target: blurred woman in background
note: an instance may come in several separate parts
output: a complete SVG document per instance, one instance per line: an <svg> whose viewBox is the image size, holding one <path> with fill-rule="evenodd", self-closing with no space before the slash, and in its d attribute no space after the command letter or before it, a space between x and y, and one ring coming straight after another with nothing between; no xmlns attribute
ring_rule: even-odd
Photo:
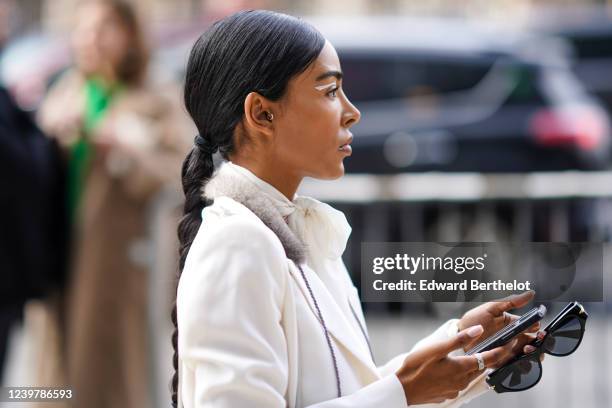
<svg viewBox="0 0 612 408"><path fill-rule="evenodd" d="M66 304L66 337L63 346L67 385L74 387L77 407L150 407L147 397L147 355L146 304L147 278L145 248L148 205L160 188L179 179L181 157L185 150L177 136L189 134L179 128L184 122L173 100L164 98L147 84L147 64L149 56L142 31L134 11L127 3L117 0L94 0L81 5L78 11L78 23L72 35L76 66L60 78L44 102L39 115L41 126L64 147L68 161L68 202L73 228L73 262Z"/></svg>

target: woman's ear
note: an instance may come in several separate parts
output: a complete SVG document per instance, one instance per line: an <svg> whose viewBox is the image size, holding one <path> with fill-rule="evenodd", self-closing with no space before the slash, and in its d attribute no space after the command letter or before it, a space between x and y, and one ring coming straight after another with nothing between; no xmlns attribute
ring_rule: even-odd
<svg viewBox="0 0 612 408"><path fill-rule="evenodd" d="M247 95L244 102L245 124L250 132L256 132L269 137L273 137L274 121L274 114L272 104L265 98L256 92L252 92Z"/></svg>

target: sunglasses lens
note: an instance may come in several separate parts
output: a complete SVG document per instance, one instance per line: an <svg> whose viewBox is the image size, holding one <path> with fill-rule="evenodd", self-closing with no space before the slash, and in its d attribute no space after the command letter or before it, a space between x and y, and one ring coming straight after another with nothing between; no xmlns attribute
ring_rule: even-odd
<svg viewBox="0 0 612 408"><path fill-rule="evenodd" d="M569 318L556 329L547 335L544 341L544 348L549 352L556 355L566 355L572 353L577 347L582 336L582 329L580 321L577 317Z"/></svg>
<svg viewBox="0 0 612 408"><path fill-rule="evenodd" d="M521 359L506 367L502 375L501 384L502 386L511 391L520 391L529 388L539 381L541 370L541 366L536 359L526 358L528 359Z"/></svg>

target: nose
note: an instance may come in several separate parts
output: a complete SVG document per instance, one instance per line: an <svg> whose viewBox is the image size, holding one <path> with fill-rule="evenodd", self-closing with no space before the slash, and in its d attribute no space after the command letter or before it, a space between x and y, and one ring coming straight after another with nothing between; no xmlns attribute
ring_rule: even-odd
<svg viewBox="0 0 612 408"><path fill-rule="evenodd" d="M342 126L348 129L359 122L361 115L360 111L346 98L346 108L343 114L342 119Z"/></svg>
<svg viewBox="0 0 612 408"><path fill-rule="evenodd" d="M79 50L87 50L92 47L94 47L96 43L97 35L96 31L90 27L77 27L73 33L73 46Z"/></svg>

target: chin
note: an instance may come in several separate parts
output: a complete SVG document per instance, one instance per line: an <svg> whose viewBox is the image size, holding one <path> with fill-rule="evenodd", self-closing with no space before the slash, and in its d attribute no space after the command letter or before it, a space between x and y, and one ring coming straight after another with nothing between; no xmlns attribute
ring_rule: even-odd
<svg viewBox="0 0 612 408"><path fill-rule="evenodd" d="M338 174L336 178L340 178L340 177L344 176L345 172L345 170L343 162L341 162L338 171L339 169Z"/></svg>
<svg viewBox="0 0 612 408"><path fill-rule="evenodd" d="M337 160L335 163L331 163L322 168L318 168L321 170L311 174L313 175L308 176L319 180L333 180L337 179L341 177L345 174L345 170L343 162L341 160L338 164Z"/></svg>
<svg viewBox="0 0 612 408"><path fill-rule="evenodd" d="M334 170L330 175L327 179L332 180L338 179L338 178L342 177L345 173L345 169L342 161L340 164L334 168Z"/></svg>

